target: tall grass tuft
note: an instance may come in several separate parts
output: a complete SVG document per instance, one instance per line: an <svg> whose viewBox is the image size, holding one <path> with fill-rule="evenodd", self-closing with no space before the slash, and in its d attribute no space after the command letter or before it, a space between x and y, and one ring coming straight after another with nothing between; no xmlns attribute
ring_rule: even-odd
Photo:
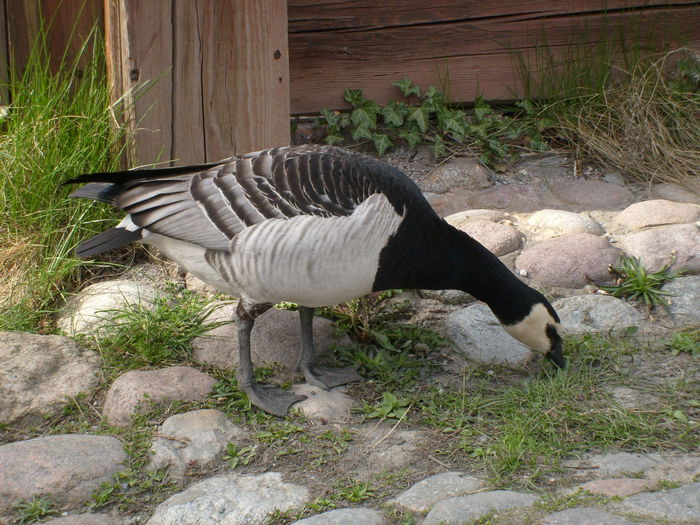
<svg viewBox="0 0 700 525"><path fill-rule="evenodd" d="M556 122L550 129L556 140L573 149L577 157L593 159L620 173L626 178L649 185L656 182L671 182L692 188L700 182L700 127L697 120L700 115L700 55L688 49L672 49L667 42L678 39L672 28L663 26L661 21L641 18L623 29L609 25L593 33L584 29L576 32L568 46L551 46L540 38L531 54L514 54L514 63L527 98L538 101L538 117L545 115L549 121Z"/></svg>
<svg viewBox="0 0 700 525"><path fill-rule="evenodd" d="M126 134L115 116L120 104L112 105L106 77L104 50L97 31L93 31L74 60L63 59L57 71L52 71L49 65L46 30L42 28L34 44L25 68L20 72L15 66L11 68L9 84L10 103L0 118L0 272L0 330L36 330L51 310L57 293L69 281L76 278L79 262L71 254L78 240L104 228L98 223L114 216L106 208L67 198L70 189L60 184L68 178L87 172L117 169ZM78 62L87 54L89 58L79 69Z"/></svg>

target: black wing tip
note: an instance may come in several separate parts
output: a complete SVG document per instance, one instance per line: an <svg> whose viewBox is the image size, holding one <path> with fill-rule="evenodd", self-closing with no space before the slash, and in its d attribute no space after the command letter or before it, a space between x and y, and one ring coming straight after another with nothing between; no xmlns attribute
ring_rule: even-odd
<svg viewBox="0 0 700 525"><path fill-rule="evenodd" d="M115 227L102 232L87 240L80 243L76 248L76 256L81 259L88 259L95 255L129 244L142 238L142 229L132 231L119 227Z"/></svg>

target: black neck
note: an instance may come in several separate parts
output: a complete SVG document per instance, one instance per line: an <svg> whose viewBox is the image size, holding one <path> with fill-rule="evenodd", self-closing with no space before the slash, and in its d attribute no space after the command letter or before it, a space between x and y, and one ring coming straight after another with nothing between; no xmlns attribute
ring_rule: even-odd
<svg viewBox="0 0 700 525"><path fill-rule="evenodd" d="M464 232L458 230L440 219L428 220L423 216L421 221L412 220L410 214L380 256L380 268L374 284L375 290L395 288L442 289L460 289L487 303L502 324L511 324L523 319L530 311L534 303L545 301L542 295L523 283L492 253Z"/></svg>

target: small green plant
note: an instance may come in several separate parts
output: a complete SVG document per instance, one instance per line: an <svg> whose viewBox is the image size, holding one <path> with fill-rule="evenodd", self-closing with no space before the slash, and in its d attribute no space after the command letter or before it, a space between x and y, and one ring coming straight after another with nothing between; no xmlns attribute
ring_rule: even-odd
<svg viewBox="0 0 700 525"><path fill-rule="evenodd" d="M34 495L28 499L22 499L12 505L17 513L17 523L24 524L34 523L46 517L58 514L58 511L54 509L54 502L46 496L40 495Z"/></svg>
<svg viewBox="0 0 700 525"><path fill-rule="evenodd" d="M110 325L105 334L98 339L95 344L105 360L106 367L121 370L141 367L145 365L156 365L188 359L191 351L190 343L192 339L224 323L206 321L216 307L212 300L202 298L192 291L171 286L166 293L156 298L151 308L140 303L127 305L124 309L116 312L110 320Z"/></svg>
<svg viewBox="0 0 700 525"><path fill-rule="evenodd" d="M254 460L257 454L257 445L252 445L240 447L240 448L234 443L229 442L227 445L226 452L223 459L227 460L231 469L235 469L239 465L248 465Z"/></svg>
<svg viewBox="0 0 700 525"><path fill-rule="evenodd" d="M405 418L413 401L409 398L398 398L395 394L388 392L383 393L381 402L372 406L365 403L362 410L366 419L380 418L383 419L394 419L401 420Z"/></svg>
<svg viewBox="0 0 700 525"><path fill-rule="evenodd" d="M673 272L669 271L670 264L664 266L656 272L648 272L642 264L639 258L623 256L620 267L610 267L609 271L617 278L614 286L604 286L600 288L608 292L613 296L625 298L631 301L642 303L649 309L656 306L663 306L668 308L669 304L665 297L672 294L660 288L664 283L678 276L681 272Z"/></svg>
<svg viewBox="0 0 700 525"><path fill-rule="evenodd" d="M355 503L367 500L375 496L375 491L369 481L351 481L349 485L341 485L336 496L339 500L343 500Z"/></svg>
<svg viewBox="0 0 700 525"><path fill-rule="evenodd" d="M666 345L670 348L673 355L677 355L681 353L687 353L693 356L700 355L700 328L683 332L674 332L672 335L670 340L666 341Z"/></svg>
<svg viewBox="0 0 700 525"><path fill-rule="evenodd" d="M280 423L274 422L268 425L267 429L255 434L256 439L262 443L278 443L289 440L293 435L301 433L305 430L303 427L299 425L285 421Z"/></svg>
<svg viewBox="0 0 700 525"><path fill-rule="evenodd" d="M365 98L361 89L346 89L343 97L353 108L350 113L335 112L324 109L315 124L326 128L326 143L331 144L344 143L346 129L354 141L370 141L380 156L397 142L402 141L412 148L421 143L431 144L437 157L456 150L479 149L482 163L494 165L505 160L513 160L517 155L516 145L538 150L547 150L548 146L541 133L552 124L549 118L540 118L530 101L523 101L519 107L526 112L529 118L519 121L508 115L498 112L481 97L476 99L470 112L450 105L445 94L432 86L424 90L406 77L394 83L404 97L403 101L392 100L384 106Z"/></svg>

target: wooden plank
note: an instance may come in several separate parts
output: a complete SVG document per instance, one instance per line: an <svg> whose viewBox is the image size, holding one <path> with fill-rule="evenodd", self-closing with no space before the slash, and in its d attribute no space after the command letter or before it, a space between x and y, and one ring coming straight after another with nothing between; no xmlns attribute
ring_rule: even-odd
<svg viewBox="0 0 700 525"><path fill-rule="evenodd" d="M5 105L9 104L9 91L7 86L9 79L9 67L8 44L8 30L6 16L6 0L0 0L0 105Z"/></svg>
<svg viewBox="0 0 700 525"><path fill-rule="evenodd" d="M6 9L8 41L8 50L10 63L14 65L20 72L26 64L31 50L31 45L34 38L38 31L39 25L39 15L40 5L38 0L6 0Z"/></svg>
<svg viewBox="0 0 700 525"><path fill-rule="evenodd" d="M172 147L172 70L173 58L172 9L171 0L151 0L144 2L137 0L108 0L105 4L110 58L108 62L111 70L110 77L115 87L115 96L124 96L128 112L127 119L133 131L134 141L136 145L135 152L131 152L127 163L132 166L143 166L171 159Z"/></svg>
<svg viewBox="0 0 700 525"><path fill-rule="evenodd" d="M206 160L203 105L202 98L202 37L199 22L208 2L199 0L185 2L175 1L174 30L173 108L173 142L172 157L176 166L202 162Z"/></svg>
<svg viewBox="0 0 700 525"><path fill-rule="evenodd" d="M243 152L289 143L289 69L288 62L286 0L240 0L236 2L203 2L207 9L201 9L202 67L202 88L206 159L212 160Z"/></svg>
<svg viewBox="0 0 700 525"><path fill-rule="evenodd" d="M479 93L491 100L513 99L523 95L513 63L514 54L521 53L534 62L534 49L544 41L549 49L563 48L579 39L594 41L599 40L601 31L611 31L613 27L628 28L640 19L657 33L678 36L680 42L700 46L700 2L679 2L668 8L638 6L635 10L625 10L632 2L607 2L608 12L597 2L587 2L585 12L580 9L581 2L545 2L538 0L518 2L437 2L434 23L427 23L427 10L417 7L419 2L403 2L394 9L357 1L320 2L321 6L302 5L298 0L290 0L291 113L318 112L322 107L346 108L342 93L345 88L362 88L367 97L382 103L400 97L399 90L390 83L407 76L422 86L434 85L444 88L452 101L472 101ZM295 23L306 29L311 11L319 13L319 27L329 26L331 20L337 20L338 30L298 31ZM467 18L448 19L452 12L444 7L462 7L456 14L467 17L467 5L479 8ZM360 19L353 22L348 19L349 8L359 6L366 10ZM334 18L331 8L349 7ZM380 20L381 11L385 11L388 22Z"/></svg>

